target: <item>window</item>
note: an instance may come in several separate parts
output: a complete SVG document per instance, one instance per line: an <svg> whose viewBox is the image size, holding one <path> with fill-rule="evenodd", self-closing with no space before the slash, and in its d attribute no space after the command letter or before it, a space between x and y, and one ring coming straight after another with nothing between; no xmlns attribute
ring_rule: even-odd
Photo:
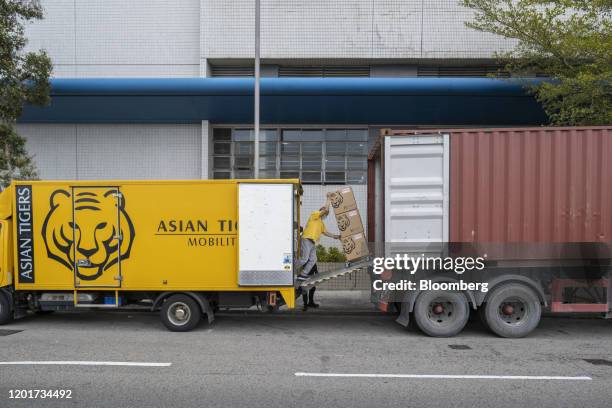
<svg viewBox="0 0 612 408"><path fill-rule="evenodd" d="M368 133L367 129L303 129L288 128L284 129L262 129L260 133L259 156L259 178L300 178L304 184L365 184L367 167L367 145ZM214 128L213 133L213 147L212 151L213 177L217 179L240 178L254 178L254 137L252 128Z"/></svg>

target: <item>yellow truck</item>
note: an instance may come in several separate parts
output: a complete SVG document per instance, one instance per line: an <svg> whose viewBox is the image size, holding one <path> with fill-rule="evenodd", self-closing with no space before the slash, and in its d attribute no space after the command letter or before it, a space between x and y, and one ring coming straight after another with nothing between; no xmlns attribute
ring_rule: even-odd
<svg viewBox="0 0 612 408"><path fill-rule="evenodd" d="M291 309L295 304L294 261L297 257L301 187L298 179L276 180L116 181L16 181L0 194L0 325L27 313L84 308L117 308L138 305L160 311L161 320L170 331L187 331L195 327L204 314L210 322L218 308L261 306L264 310L284 303Z"/></svg>

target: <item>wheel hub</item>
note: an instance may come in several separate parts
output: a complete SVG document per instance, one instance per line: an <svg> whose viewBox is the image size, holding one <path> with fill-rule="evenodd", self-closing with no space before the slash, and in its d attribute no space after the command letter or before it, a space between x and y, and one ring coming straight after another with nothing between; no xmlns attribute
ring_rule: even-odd
<svg viewBox="0 0 612 408"><path fill-rule="evenodd" d="M498 306L498 314L501 319L508 324L514 325L518 325L522 324L528 313L528 309L523 299L517 297L513 297L505 300Z"/></svg>
<svg viewBox="0 0 612 408"><path fill-rule="evenodd" d="M177 308L175 312L175 314L176 318L180 320L184 320L186 315L185 311L181 308Z"/></svg>
<svg viewBox="0 0 612 408"><path fill-rule="evenodd" d="M514 307L510 304L506 304L502 306L502 313L507 316L509 316L513 314L514 312Z"/></svg>
<svg viewBox="0 0 612 408"><path fill-rule="evenodd" d="M441 304L435 304L432 309L433 313L438 314L438 315L443 313L444 311L444 306Z"/></svg>
<svg viewBox="0 0 612 408"><path fill-rule="evenodd" d="M169 307L167 316L171 323L177 326L181 326L187 324L191 317L191 311L190 307L186 304L182 302L176 302Z"/></svg>
<svg viewBox="0 0 612 408"><path fill-rule="evenodd" d="M446 325L454 321L455 315L454 317L455 306L452 302L447 299L443 298L437 298L429 303L428 310L428 316L431 321L437 324Z"/></svg>

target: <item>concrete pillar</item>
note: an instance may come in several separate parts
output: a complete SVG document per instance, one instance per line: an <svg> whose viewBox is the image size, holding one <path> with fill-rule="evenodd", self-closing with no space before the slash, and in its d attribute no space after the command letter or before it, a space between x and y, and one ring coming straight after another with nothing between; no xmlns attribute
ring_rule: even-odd
<svg viewBox="0 0 612 408"><path fill-rule="evenodd" d="M212 150L212 128L208 120L204 120L201 125L202 129L201 134L201 179L207 179L212 178L212 164L210 160L210 153Z"/></svg>

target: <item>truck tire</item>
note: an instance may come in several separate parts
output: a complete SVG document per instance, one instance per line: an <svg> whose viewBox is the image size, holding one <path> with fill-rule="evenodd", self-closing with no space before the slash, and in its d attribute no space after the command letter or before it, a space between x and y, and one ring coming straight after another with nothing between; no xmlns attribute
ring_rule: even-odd
<svg viewBox="0 0 612 408"><path fill-rule="evenodd" d="M425 291L420 293L415 302L413 312L414 319L419 329L429 336L436 337L451 337L456 335L461 332L467 323L469 318L469 304L464 294L456 292L440 291Z"/></svg>
<svg viewBox="0 0 612 408"><path fill-rule="evenodd" d="M13 316L9 301L6 295L0 292L0 325L3 325L8 323L12 321Z"/></svg>
<svg viewBox="0 0 612 408"><path fill-rule="evenodd" d="M188 295L177 294L169 297L163 304L160 311L161 320L168 330L178 332L185 332L194 329L200 322L202 316L200 307L196 301Z"/></svg>
<svg viewBox="0 0 612 408"><path fill-rule="evenodd" d="M534 290L527 286L519 283L508 283L495 288L491 294L487 297L486 304L484 304L484 320L491 331L501 337L510 338L518 338L526 336L530 333L538 326L541 316L541 307L540 300L537 294Z"/></svg>

